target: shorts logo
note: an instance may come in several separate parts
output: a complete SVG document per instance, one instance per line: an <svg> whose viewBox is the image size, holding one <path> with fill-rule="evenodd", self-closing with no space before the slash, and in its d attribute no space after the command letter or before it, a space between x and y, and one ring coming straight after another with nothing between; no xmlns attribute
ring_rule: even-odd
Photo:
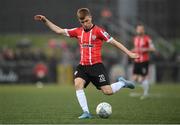
<svg viewBox="0 0 180 125"><path fill-rule="evenodd" d="M99 75L99 82L105 82L106 80L104 74L100 74L102 75Z"/></svg>
<svg viewBox="0 0 180 125"><path fill-rule="evenodd" d="M74 74L75 75L79 72L77 71L75 71Z"/></svg>

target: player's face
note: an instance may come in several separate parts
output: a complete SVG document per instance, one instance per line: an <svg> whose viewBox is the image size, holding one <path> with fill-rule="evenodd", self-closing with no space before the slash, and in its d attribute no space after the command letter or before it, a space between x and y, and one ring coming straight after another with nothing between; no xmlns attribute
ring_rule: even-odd
<svg viewBox="0 0 180 125"><path fill-rule="evenodd" d="M91 16L87 16L83 19L85 20L80 20L79 18L79 21L84 29L90 29L91 28L93 24L92 23L92 17Z"/></svg>
<svg viewBox="0 0 180 125"><path fill-rule="evenodd" d="M143 35L145 33L144 26L137 26L136 29L136 33L139 35Z"/></svg>

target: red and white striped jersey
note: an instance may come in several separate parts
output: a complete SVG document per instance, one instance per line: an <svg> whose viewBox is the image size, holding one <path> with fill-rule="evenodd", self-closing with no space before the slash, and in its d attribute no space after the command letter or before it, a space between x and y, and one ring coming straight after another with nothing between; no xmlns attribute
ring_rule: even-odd
<svg viewBox="0 0 180 125"><path fill-rule="evenodd" d="M83 65L92 65L97 63L101 63L102 62L101 51L102 46L103 42L103 41L110 42L112 39L112 37L103 29L95 25L92 28L87 31L84 30L83 27L81 27L70 29L65 29L67 36L72 37L74 37L78 39L78 41L80 48L80 53L81 57L80 64Z"/></svg>
<svg viewBox="0 0 180 125"><path fill-rule="evenodd" d="M149 52L143 52L142 49L146 49L150 47L152 44L153 46L151 38L147 35L142 35L144 36L135 36L133 41L134 45L136 51L135 51L139 56L139 58L135 59L135 62L139 63L149 61Z"/></svg>

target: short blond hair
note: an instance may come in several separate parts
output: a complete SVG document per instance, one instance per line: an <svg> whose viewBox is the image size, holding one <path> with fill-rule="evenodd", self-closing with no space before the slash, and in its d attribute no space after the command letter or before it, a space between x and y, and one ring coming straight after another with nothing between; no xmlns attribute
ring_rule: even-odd
<svg viewBox="0 0 180 125"><path fill-rule="evenodd" d="M87 16L91 16L91 13L89 9L87 8L79 8L77 11L77 18L81 20L82 20Z"/></svg>

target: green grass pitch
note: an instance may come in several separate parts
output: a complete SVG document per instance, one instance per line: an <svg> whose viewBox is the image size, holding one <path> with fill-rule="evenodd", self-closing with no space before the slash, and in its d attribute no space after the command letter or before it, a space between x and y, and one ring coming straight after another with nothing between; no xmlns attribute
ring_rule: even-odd
<svg viewBox="0 0 180 125"><path fill-rule="evenodd" d="M114 95L110 96L104 96L101 92L96 90L94 87L90 86L85 90L90 110L93 115L93 119L88 119L80 120L77 118L82 112L76 99L75 92L73 86L57 85L49 85L42 88L38 88L34 85L9 85L11 86L3 85L0 86L0 124L10 123L8 124L19 123L23 124L27 123L48 124L60 123L93 124L106 124L126 123L130 124L149 123L161 124L166 123L180 123L180 85L170 84L164 85L154 85L151 87L150 96L149 98L144 100L140 100L139 97L130 97L129 94L133 92L140 93L143 91L138 87L134 90L123 89ZM109 119L102 119L96 116L95 109L98 104L104 101L110 103L112 106L113 112Z"/></svg>

